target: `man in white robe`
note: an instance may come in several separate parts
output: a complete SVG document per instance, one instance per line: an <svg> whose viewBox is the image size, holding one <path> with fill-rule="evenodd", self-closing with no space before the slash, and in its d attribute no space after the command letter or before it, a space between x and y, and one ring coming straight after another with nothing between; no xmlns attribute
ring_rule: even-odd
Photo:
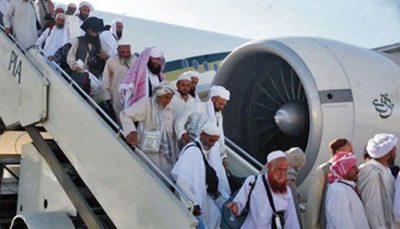
<svg viewBox="0 0 400 229"><path fill-rule="evenodd" d="M349 229L356 229L360 228L365 229L370 229L363 204L356 190L356 183L359 170L357 166L357 160L355 155L351 153L342 151L338 153L334 156L332 164L330 167L331 172L330 174L330 184L327 190L326 200L326 208L327 228L330 229L344 228Z"/></svg>
<svg viewBox="0 0 400 229"><path fill-rule="evenodd" d="M199 81L200 73L197 71L188 71L187 74L191 75L191 79L192 83L191 88L189 94L194 98L196 102L200 103L201 101L199 96L197 92L196 91L196 87Z"/></svg>
<svg viewBox="0 0 400 229"><path fill-rule="evenodd" d="M85 34L85 31L81 29L81 26L85 20L89 17L89 14L93 11L93 7L91 3L84 1L82 1L79 5L79 12L78 14L74 16L70 16L66 17L66 20L65 25L68 31L68 36L70 40L71 41L72 41L76 38Z"/></svg>
<svg viewBox="0 0 400 229"><path fill-rule="evenodd" d="M176 119L184 112L193 109L195 105L195 100L189 93L192 84L191 79L191 75L187 74L188 73L184 73L179 76L178 76L176 84L178 93L175 94L171 102L171 106L175 111L175 119Z"/></svg>
<svg viewBox="0 0 400 229"><path fill-rule="evenodd" d="M123 107L118 89L120 84L122 80L125 76L129 68L133 65L137 58L131 54L131 47L129 43L120 39L118 47L118 55L109 58L106 63L102 76L102 83L104 91L104 100L110 101L115 112L117 117L117 121L119 122L119 114Z"/></svg>
<svg viewBox="0 0 400 229"><path fill-rule="evenodd" d="M111 57L118 54L117 50L118 46L118 41L122 39L123 33L123 24L121 19L114 19L112 22L110 30L103 31L100 35L100 39L106 46L107 52L109 57L110 56Z"/></svg>
<svg viewBox="0 0 400 229"><path fill-rule="evenodd" d="M377 134L369 140L366 149L372 159L360 166L360 170L358 178L357 185L359 191L364 205L369 224L373 228L387 228L389 229L400 228L393 211L394 193L395 180L388 166L394 162L396 155L396 151L397 137L391 134Z"/></svg>
<svg viewBox="0 0 400 229"><path fill-rule="evenodd" d="M10 0L8 3L7 9L3 17L3 21L6 33L11 34L11 26L12 28L13 34L12 34L21 45L24 50L34 45L38 37L38 33L37 22L40 23L39 12L38 6L31 0Z"/></svg>
<svg viewBox="0 0 400 229"><path fill-rule="evenodd" d="M267 162L266 166L268 170L267 174L259 174L250 197L251 198L251 202L248 214L241 228L244 229L270 229L274 219L273 212L264 183L265 181L268 185L269 190L270 189L274 205L277 212L283 212L284 222L284 228L299 229L300 225L297 216L293 198L291 191L287 184L287 179L288 163L285 154L281 151L274 151L269 154L267 158ZM249 176L246 180L234 199L227 206L231 211L233 215L240 215L247 202L251 186L249 184L254 181L253 176Z"/></svg>
<svg viewBox="0 0 400 229"><path fill-rule="evenodd" d="M204 220L207 229L213 229L219 228L221 217L220 210L215 200L217 199L219 194L216 192L221 190L215 190L215 185L213 189L208 189L206 182L206 166L203 157L207 160L211 167L210 158L214 152L212 149L219 138L220 131L213 123L204 124L200 137L186 146L181 153L178 160L172 170L171 173L178 186L179 186L196 205L195 210L193 214L198 217L200 221Z"/></svg>
<svg viewBox="0 0 400 229"><path fill-rule="evenodd" d="M67 30L64 26L65 20L65 15L61 13L60 13L56 15L55 22L55 26L46 29L37 40L36 45L40 47L44 44L43 49L44 53L48 56L53 56L57 50L63 46L69 41L68 36Z"/></svg>
<svg viewBox="0 0 400 229"><path fill-rule="evenodd" d="M8 4L9 0L0 0L0 25L4 25L3 21L3 17L7 9Z"/></svg>
<svg viewBox="0 0 400 229"><path fill-rule="evenodd" d="M67 7L67 9L65 13L66 16L74 15L76 10L76 4L74 3L69 3Z"/></svg>

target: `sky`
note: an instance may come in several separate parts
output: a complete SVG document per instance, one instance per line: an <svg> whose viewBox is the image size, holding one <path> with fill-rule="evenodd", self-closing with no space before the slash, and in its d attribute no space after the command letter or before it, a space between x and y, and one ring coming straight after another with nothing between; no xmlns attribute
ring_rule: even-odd
<svg viewBox="0 0 400 229"><path fill-rule="evenodd" d="M102 0L92 0L95 10L105 11L123 15L168 23L252 39L270 38L290 36L312 36L323 37L341 41L368 48L372 48L400 42L400 0L245 0L206 0L202 1L184 0L114 0L110 1ZM59 0L58 2L66 4L72 2L79 4L80 1L72 0Z"/></svg>

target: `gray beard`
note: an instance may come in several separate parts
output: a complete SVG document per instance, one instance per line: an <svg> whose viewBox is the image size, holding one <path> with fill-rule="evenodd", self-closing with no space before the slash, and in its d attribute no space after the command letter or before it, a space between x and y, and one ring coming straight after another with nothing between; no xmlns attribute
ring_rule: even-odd
<svg viewBox="0 0 400 229"><path fill-rule="evenodd" d="M122 65L126 65L129 64L132 58L132 54L131 56L127 58L123 58L119 56L119 60Z"/></svg>

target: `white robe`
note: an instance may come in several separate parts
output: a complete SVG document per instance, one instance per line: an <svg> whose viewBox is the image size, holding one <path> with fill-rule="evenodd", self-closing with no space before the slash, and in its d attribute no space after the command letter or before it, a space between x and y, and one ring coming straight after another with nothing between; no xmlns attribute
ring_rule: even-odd
<svg viewBox="0 0 400 229"><path fill-rule="evenodd" d="M360 166L360 171L358 177L357 186L361 196L365 209L366 214L371 228L399 228L399 226L396 222L393 212L394 188L395 180L389 168L384 166L376 160L372 159Z"/></svg>
<svg viewBox="0 0 400 229"><path fill-rule="evenodd" d="M7 9L8 3L10 1L6 0L0 0L0 12L4 15Z"/></svg>
<svg viewBox="0 0 400 229"><path fill-rule="evenodd" d="M21 0L11 0L8 2L8 6L3 18L4 28L13 28L13 34L16 39L21 45L24 50L35 44L38 37L38 32L36 28L36 21L40 22L39 15L39 11L38 7L34 2L30 0L26 2Z"/></svg>
<svg viewBox="0 0 400 229"><path fill-rule="evenodd" d="M71 42L76 38L85 34L85 31L84 31L80 28L83 23L83 21L76 15L72 16L69 16L65 18L65 27L67 28L69 41Z"/></svg>
<svg viewBox="0 0 400 229"><path fill-rule="evenodd" d="M344 180L340 182L335 182L328 186L325 205L327 221L327 229L339 229L343 228L350 229L370 229L368 222L362 202L358 195L354 189L355 185L355 182ZM340 183L344 182L348 184Z"/></svg>
<svg viewBox="0 0 400 229"><path fill-rule="evenodd" d="M171 103L171 107L175 110L175 119L176 119L182 114L186 111L193 109L196 104L196 102L194 98L192 96L188 95L188 99L185 101L179 93L180 92L177 92L172 99Z"/></svg>
<svg viewBox="0 0 400 229"><path fill-rule="evenodd" d="M65 27L61 29L60 29L55 26L50 30L50 28L48 28L43 32L36 42L36 45L41 46L45 44L43 48L44 53L48 56L50 56L54 55L57 50L61 47L63 46L69 41L68 36L67 30Z"/></svg>
<svg viewBox="0 0 400 229"><path fill-rule="evenodd" d="M106 31L103 31L100 35L100 39L106 46L108 56L112 57L118 54L117 47L118 49L118 41L122 39L122 37L120 38L117 37L117 27L116 29L117 23L122 23L121 21L117 20L113 20L111 26L110 30Z"/></svg>
<svg viewBox="0 0 400 229"><path fill-rule="evenodd" d="M272 217L273 211L269 202L266 190L262 179L265 179L265 175L264 174L258 175L258 179L251 195L251 202L249 212L247 217L241 228L244 229L267 229L271 228ZM292 229L300 229L300 225L297 216L291 191L289 187L287 187L287 194L276 194L271 191L276 211L285 211L284 215L285 219L285 228ZM254 182L254 176L249 176L245 181L243 185L237 194L233 201L237 203L239 208L239 215L243 209L246 204L248 195L250 191L250 183Z"/></svg>
<svg viewBox="0 0 400 229"><path fill-rule="evenodd" d="M396 179L395 185L395 189L394 206L394 213L398 222L400 219L400 172Z"/></svg>
<svg viewBox="0 0 400 229"><path fill-rule="evenodd" d="M206 184L205 167L201 153L200 148L193 146L182 152L178 160L172 170L171 173L178 186L202 209L202 215L204 219L206 225L208 229L214 229L219 228L221 217L220 211L212 198L208 194L206 188ZM210 164L210 155L208 155L208 152L203 150L206 155Z"/></svg>

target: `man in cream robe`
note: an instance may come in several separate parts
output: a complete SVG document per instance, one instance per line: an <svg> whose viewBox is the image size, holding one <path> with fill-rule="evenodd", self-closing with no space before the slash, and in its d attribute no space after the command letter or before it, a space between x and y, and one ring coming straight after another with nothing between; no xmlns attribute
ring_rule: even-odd
<svg viewBox="0 0 400 229"><path fill-rule="evenodd" d="M38 37L38 31L36 25L38 21L40 24L39 11L38 6L31 0L10 0L8 3L7 9L3 17L3 20L6 33L11 33L11 26L12 28L13 34L12 34L21 45L24 50L35 44Z"/></svg>
<svg viewBox="0 0 400 229"><path fill-rule="evenodd" d="M156 164L166 176L170 176L171 169L177 159L176 140L173 129L173 121L174 113L172 109L168 106L172 98L174 91L169 83L163 82L153 89L154 96L150 98L143 98L124 110L120 112L120 119L126 141L132 146L139 146L154 164ZM146 152L143 148L141 141L145 139L146 135L150 131L158 131L160 138L160 144L157 148L157 152ZM138 129L135 125L134 122L139 122Z"/></svg>
<svg viewBox="0 0 400 229"><path fill-rule="evenodd" d="M119 120L119 114L123 107L118 89L121 82L125 76L129 68L135 63L136 57L131 54L131 48L130 44L125 41L120 40L118 47L118 55L109 58L106 63L102 77L102 83L104 91L104 100L110 100L117 117L118 122Z"/></svg>
<svg viewBox="0 0 400 229"><path fill-rule="evenodd" d="M55 26L46 29L37 40L36 45L41 47L44 43L43 52L48 56L53 56L57 50L63 46L69 41L68 36L67 30L64 26L65 15L61 13L60 13L56 15L55 22Z"/></svg>
<svg viewBox="0 0 400 229"><path fill-rule="evenodd" d="M268 170L267 174L259 174L250 197L251 201L248 213L248 215L240 229L270 229L273 219L273 212L264 183L266 181L271 192L272 199L277 212L283 212L284 220L284 228L296 229L300 229L300 225L297 216L293 198L290 188L287 185L287 177L288 163L285 154L281 151L275 151L268 154L266 167L267 166ZM250 176L245 181L243 185L231 203L226 206L230 209L233 215L240 215L244 208L248 199L249 193L251 188L250 183L254 183L254 176Z"/></svg>
<svg viewBox="0 0 400 229"><path fill-rule="evenodd" d="M217 152L212 150L219 137L219 130L213 123L209 123L203 126L201 134L199 138L185 146L185 147L182 151L178 160L171 172L172 175L177 184L194 203L196 205L194 215L198 217L199 221L204 221L207 229L215 229L219 228L221 217L220 210L216 203L216 196L212 193L208 193L206 183L206 178L205 165L203 155L211 166L210 158ZM195 143L196 141L200 148Z"/></svg>
<svg viewBox="0 0 400 229"><path fill-rule="evenodd" d="M373 228L387 228L389 229L400 228L393 211L394 190L395 180L388 166L395 160L396 154L397 137L391 134L377 134L369 140L366 149L372 159L360 166L360 171L357 184L365 209L369 224Z"/></svg>

